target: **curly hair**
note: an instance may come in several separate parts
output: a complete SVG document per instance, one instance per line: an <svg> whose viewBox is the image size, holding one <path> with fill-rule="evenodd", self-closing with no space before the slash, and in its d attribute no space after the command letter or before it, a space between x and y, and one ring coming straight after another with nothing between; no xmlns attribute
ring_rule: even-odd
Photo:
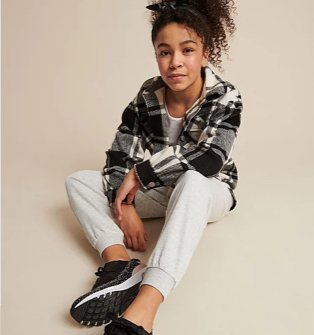
<svg viewBox="0 0 314 335"><path fill-rule="evenodd" d="M208 61L214 66L221 70L221 62L222 51L228 55L229 46L228 43L228 33L230 37L236 30L235 24L233 18L231 17L231 13L236 13L236 8L233 0L185 0L180 2L185 4L162 12L156 11L152 11L150 21L153 27L151 34L152 42L154 43L160 30L167 25L171 23L176 23L184 25L187 28L194 30L197 35L201 38L203 44L204 50L208 51ZM155 1L150 1L151 4L162 4L170 1L165 0L159 0Z"/></svg>

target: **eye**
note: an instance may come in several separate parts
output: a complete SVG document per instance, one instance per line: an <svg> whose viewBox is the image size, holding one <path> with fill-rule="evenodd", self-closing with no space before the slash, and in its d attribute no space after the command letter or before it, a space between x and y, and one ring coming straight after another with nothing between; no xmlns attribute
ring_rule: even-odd
<svg viewBox="0 0 314 335"><path fill-rule="evenodd" d="M190 53L194 51L192 48L185 48L184 51L186 53Z"/></svg>
<svg viewBox="0 0 314 335"><path fill-rule="evenodd" d="M165 50L162 51L158 54L161 56L165 56L169 54L169 52Z"/></svg>

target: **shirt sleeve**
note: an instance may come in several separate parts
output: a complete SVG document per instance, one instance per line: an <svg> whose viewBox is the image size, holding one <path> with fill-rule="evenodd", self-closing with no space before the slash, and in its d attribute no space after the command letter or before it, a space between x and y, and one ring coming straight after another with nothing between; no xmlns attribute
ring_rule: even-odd
<svg viewBox="0 0 314 335"><path fill-rule="evenodd" d="M145 189L150 189L163 186L172 186L182 174L188 170L195 170L208 177L217 175L221 170L228 159L232 149L240 124L242 105L241 96L238 89L234 88L213 104L208 114L205 128L202 132L197 143L186 147L178 145L170 146L152 155L149 159L134 166L135 171L141 185Z"/></svg>
<svg viewBox="0 0 314 335"><path fill-rule="evenodd" d="M145 149L142 144L141 130L138 117L137 96L125 109L122 115L122 122L119 126L116 133L112 144L109 150L106 151L106 162L102 171L104 192L108 199L109 205L112 207L116 197L116 193L123 181L125 176L132 168L134 164L142 162L144 158ZM123 202L127 202L125 198Z"/></svg>

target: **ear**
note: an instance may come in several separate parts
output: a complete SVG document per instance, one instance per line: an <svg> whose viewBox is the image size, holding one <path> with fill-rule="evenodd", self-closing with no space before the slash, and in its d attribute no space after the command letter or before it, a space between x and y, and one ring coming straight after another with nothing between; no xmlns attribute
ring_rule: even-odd
<svg viewBox="0 0 314 335"><path fill-rule="evenodd" d="M204 67L208 65L208 62L209 52L207 48L205 51L204 49L202 60L202 67Z"/></svg>

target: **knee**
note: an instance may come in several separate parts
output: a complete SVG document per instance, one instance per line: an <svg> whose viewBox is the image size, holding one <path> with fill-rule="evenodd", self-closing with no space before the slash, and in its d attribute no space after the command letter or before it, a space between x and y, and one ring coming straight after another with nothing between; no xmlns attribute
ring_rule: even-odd
<svg viewBox="0 0 314 335"><path fill-rule="evenodd" d="M199 187L200 185L204 185L204 184L206 177L204 176L200 173L194 170L187 170L186 172L181 175L177 182L177 185L180 184L184 185L184 187Z"/></svg>
<svg viewBox="0 0 314 335"><path fill-rule="evenodd" d="M84 180L84 176L86 176L87 171L83 170L79 170L81 171L77 171L67 176L65 180L65 185L67 190L71 190L76 184L82 182L80 181Z"/></svg>
<svg viewBox="0 0 314 335"><path fill-rule="evenodd" d="M206 180L207 178L200 173L194 170L189 170L187 171L181 175L176 184L177 189L179 187L182 191L183 189L187 192L189 192L193 193L193 191L201 191L207 185Z"/></svg>

